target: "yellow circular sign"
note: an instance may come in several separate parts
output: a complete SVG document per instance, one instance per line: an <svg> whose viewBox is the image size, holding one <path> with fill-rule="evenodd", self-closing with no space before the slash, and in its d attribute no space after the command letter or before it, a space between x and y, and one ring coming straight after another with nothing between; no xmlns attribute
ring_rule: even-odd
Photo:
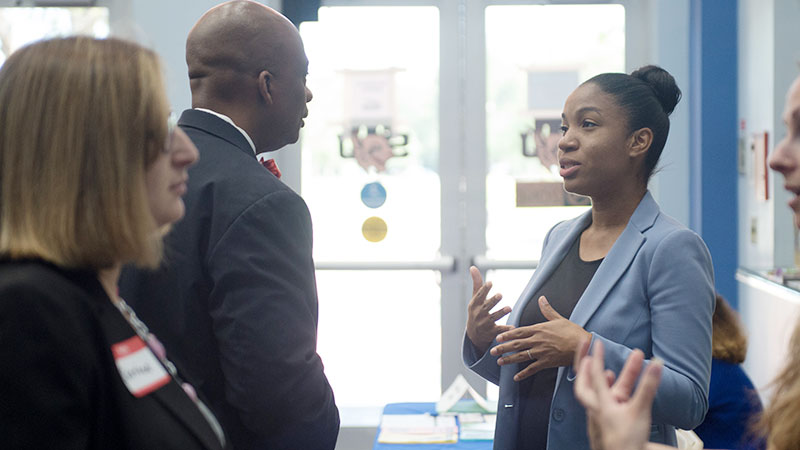
<svg viewBox="0 0 800 450"><path fill-rule="evenodd" d="M387 225L385 221L379 217L373 216L365 220L362 226L362 233L365 239L371 242L379 242L383 240L387 233Z"/></svg>

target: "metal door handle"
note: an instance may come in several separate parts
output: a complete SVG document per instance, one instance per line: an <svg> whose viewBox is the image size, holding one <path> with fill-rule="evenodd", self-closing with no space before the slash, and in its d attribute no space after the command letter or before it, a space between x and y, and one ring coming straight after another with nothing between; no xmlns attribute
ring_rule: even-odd
<svg viewBox="0 0 800 450"><path fill-rule="evenodd" d="M317 270L436 270L444 272L450 272L455 271L455 259L451 256L443 256L435 260L381 261L316 261L315 266Z"/></svg>
<svg viewBox="0 0 800 450"><path fill-rule="evenodd" d="M472 264L474 265L482 272L489 270L534 270L538 267L539 261L537 260L504 260L490 259L481 254L472 258Z"/></svg>

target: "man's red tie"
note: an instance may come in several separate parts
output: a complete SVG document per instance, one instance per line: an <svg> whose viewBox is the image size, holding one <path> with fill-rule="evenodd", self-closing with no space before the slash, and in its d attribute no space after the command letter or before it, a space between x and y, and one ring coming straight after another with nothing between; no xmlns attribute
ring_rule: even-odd
<svg viewBox="0 0 800 450"><path fill-rule="evenodd" d="M260 161L262 165L278 178L281 178L281 173L277 165L274 160L275 159L262 159Z"/></svg>

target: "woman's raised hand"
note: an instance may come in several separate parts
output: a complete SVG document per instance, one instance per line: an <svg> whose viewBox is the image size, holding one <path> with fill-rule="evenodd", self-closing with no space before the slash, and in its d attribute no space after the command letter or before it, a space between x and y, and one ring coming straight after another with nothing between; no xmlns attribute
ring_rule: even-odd
<svg viewBox="0 0 800 450"><path fill-rule="evenodd" d="M660 381L663 363L656 360L644 367L644 354L639 350L632 351L619 375L615 377L613 372L604 370L604 355L602 341L597 341L594 346L594 355L588 355L589 339L580 345L575 360L574 367L577 373L574 389L576 398L586 409L588 430L593 450L638 450L660 448L669 448L647 444L651 426L651 411L654 398Z"/></svg>
<svg viewBox="0 0 800 450"><path fill-rule="evenodd" d="M490 312L498 303L502 299L502 295L498 293L487 299L487 295L492 286L491 282L484 284L480 271L474 266L470 266L470 272L473 282L473 295L468 307L468 317L466 330L467 336L475 347L478 354L484 354L498 334L513 329L510 325L499 325L495 322L510 313L512 308L506 306L494 312Z"/></svg>

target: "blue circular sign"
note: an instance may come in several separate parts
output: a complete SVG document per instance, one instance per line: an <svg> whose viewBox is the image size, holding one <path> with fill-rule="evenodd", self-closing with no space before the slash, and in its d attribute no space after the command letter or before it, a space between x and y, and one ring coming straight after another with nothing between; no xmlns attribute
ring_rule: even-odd
<svg viewBox="0 0 800 450"><path fill-rule="evenodd" d="M378 182L373 182L365 185L361 192L361 200L368 208L377 208L381 206L385 203L387 194L385 188Z"/></svg>

